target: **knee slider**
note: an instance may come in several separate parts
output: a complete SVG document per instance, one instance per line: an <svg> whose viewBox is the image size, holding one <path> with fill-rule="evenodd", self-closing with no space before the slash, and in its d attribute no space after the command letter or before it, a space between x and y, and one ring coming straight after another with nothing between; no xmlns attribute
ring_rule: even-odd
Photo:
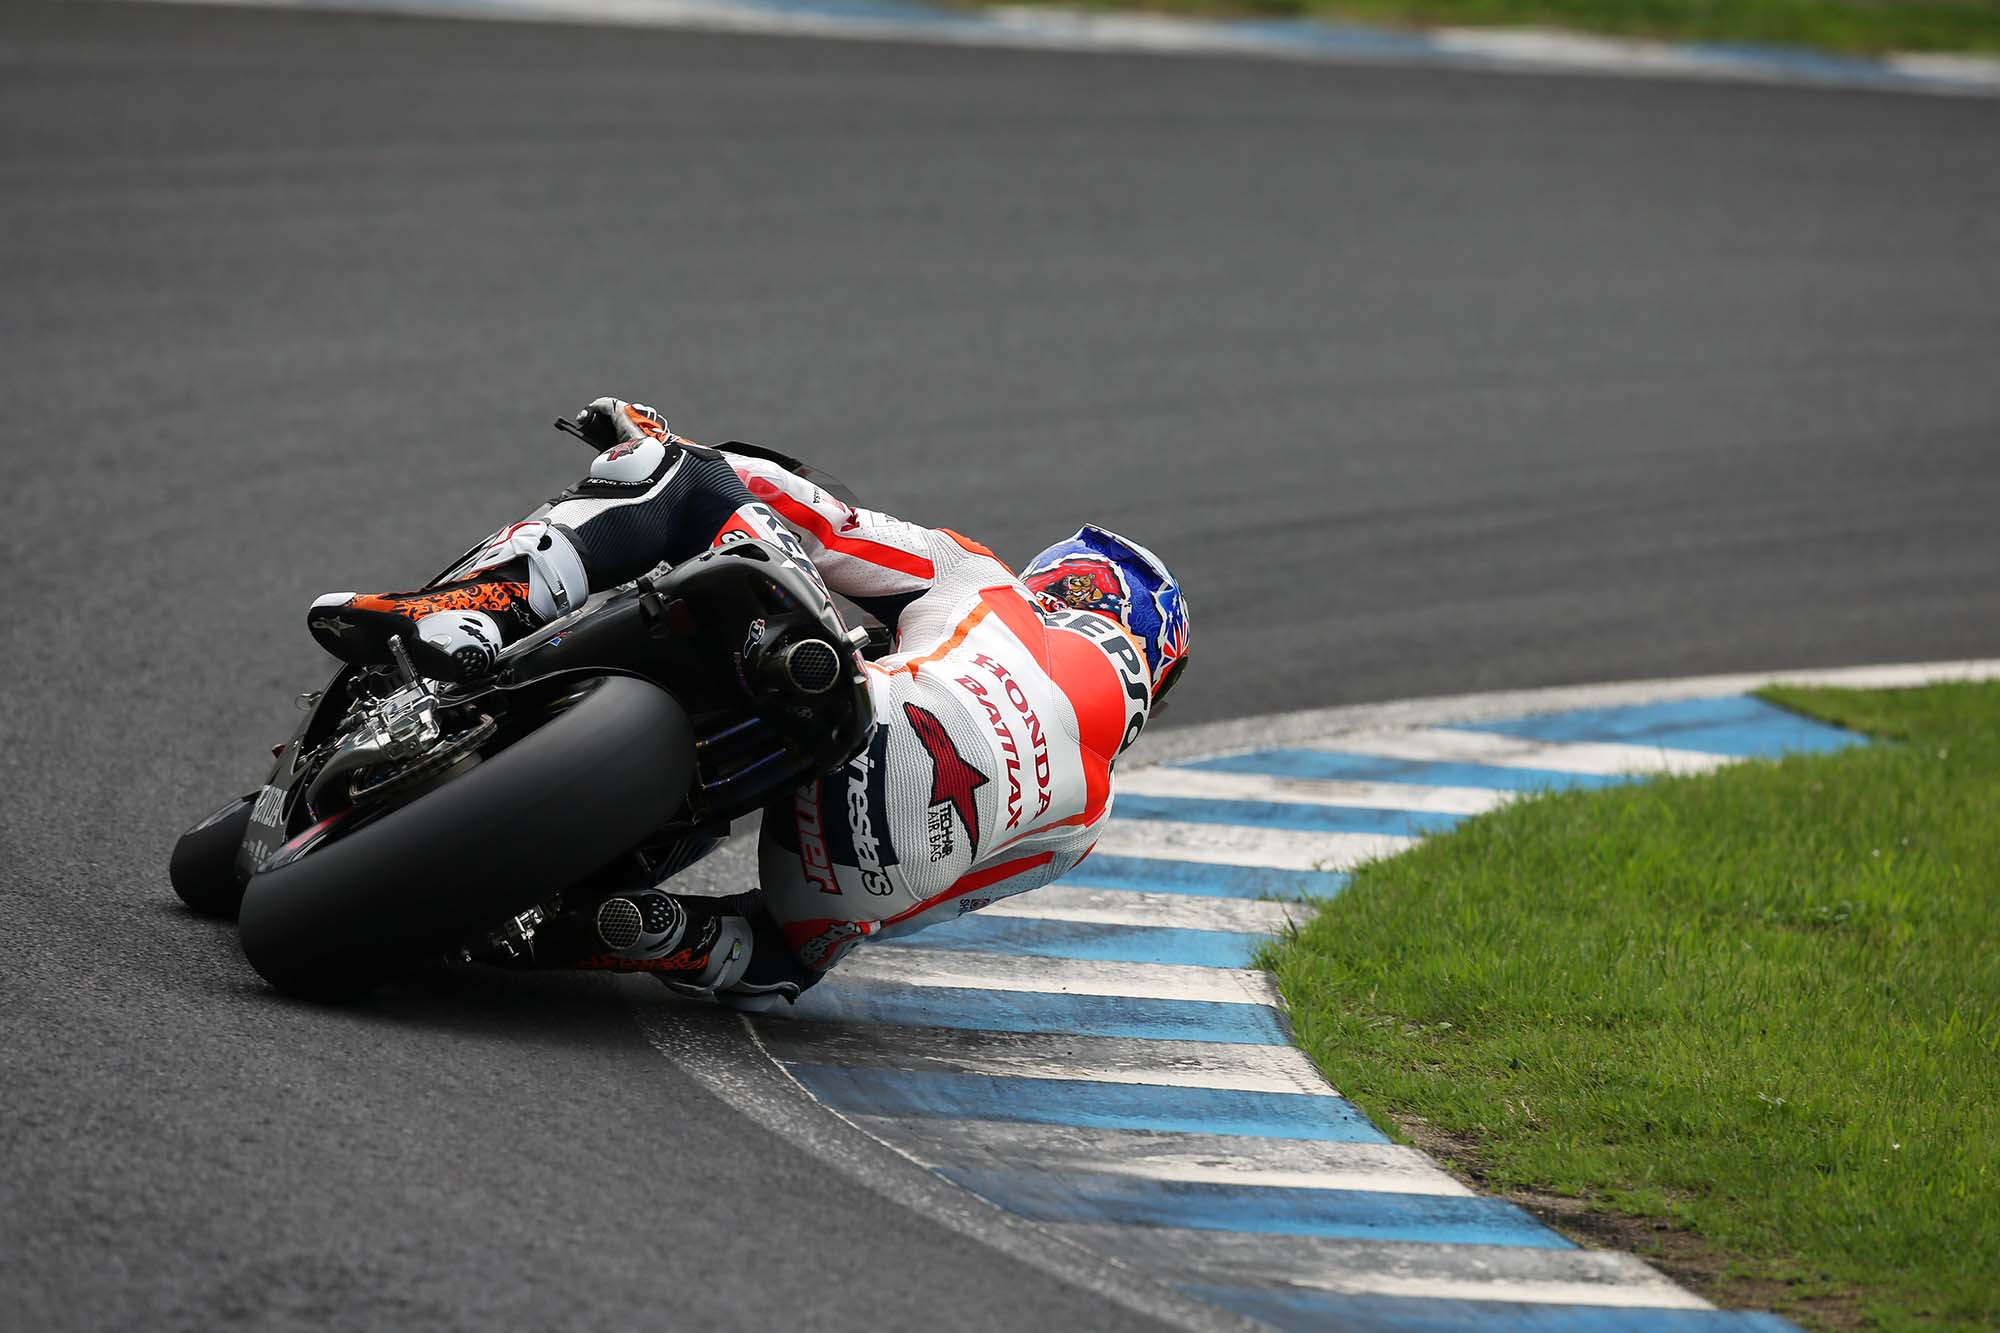
<svg viewBox="0 0 2000 1333"><path fill-rule="evenodd" d="M711 947L707 966L697 976L662 977L669 988L686 995L709 998L736 985L749 967L754 947L754 937L749 923L739 916L727 913L719 918L717 938Z"/></svg>
<svg viewBox="0 0 2000 1333"><path fill-rule="evenodd" d="M753 935L748 923L741 916L729 915L722 918L719 936L710 956L710 966L703 972L698 984L708 991L722 991L736 984L749 966L754 945Z"/></svg>
<svg viewBox="0 0 2000 1333"><path fill-rule="evenodd" d="M529 574L529 606L544 622L582 606L590 591L583 558L568 534L556 525L539 519L515 524L495 535L470 562L469 570L475 573L520 558L525 560Z"/></svg>

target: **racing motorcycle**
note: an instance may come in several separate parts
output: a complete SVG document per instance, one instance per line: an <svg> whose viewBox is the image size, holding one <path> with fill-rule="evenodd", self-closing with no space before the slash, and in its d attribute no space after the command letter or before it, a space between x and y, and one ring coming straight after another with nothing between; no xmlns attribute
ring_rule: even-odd
<svg viewBox="0 0 2000 1333"><path fill-rule="evenodd" d="M867 744L873 724L860 660L886 651L888 634L849 607L846 624L814 579L784 549L755 539L738 541L601 595L502 651L488 674L461 685L420 678L401 639L391 639L392 666L340 668L322 689L300 696L303 724L280 746L264 786L219 808L179 838L169 864L174 890L197 914L237 918L240 946L254 969L280 991L320 999L352 995L427 957L509 961L528 957L536 931L561 912L563 894L636 854L656 880L686 868L726 835L730 821L845 763ZM853 503L852 494L832 476L776 452L733 441L722 448L774 462ZM471 556L471 550L431 581L439 582Z"/></svg>

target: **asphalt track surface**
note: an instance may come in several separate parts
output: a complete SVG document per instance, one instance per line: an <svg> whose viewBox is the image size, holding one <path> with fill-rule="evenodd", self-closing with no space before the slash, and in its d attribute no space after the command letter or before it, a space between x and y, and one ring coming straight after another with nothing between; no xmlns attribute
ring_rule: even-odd
<svg viewBox="0 0 2000 1333"><path fill-rule="evenodd" d="M754 438L829 462L883 507L975 534L1016 558L1089 517L1130 530L1168 554L1189 584L1199 647L1176 721L1441 692L1695 672L1982 656L2000 652L2000 106L1983 101L1641 81L1049 54L240 12L19 4L0 6L0 357L8 587L0 745L6 936L0 958L0 1324L16 1328L254 1324L916 1328L1141 1327L1146 1316L947 1227L746 1116L641 1039L630 988L588 978L435 977L346 1012L276 1001L239 960L230 934L179 912L164 871L178 829L247 784L325 667L301 625L316 592L400 586L574 477L583 458L544 423L600 391L649 398L695 439ZM690 1010L686 1031L722 1042L735 1030Z"/></svg>

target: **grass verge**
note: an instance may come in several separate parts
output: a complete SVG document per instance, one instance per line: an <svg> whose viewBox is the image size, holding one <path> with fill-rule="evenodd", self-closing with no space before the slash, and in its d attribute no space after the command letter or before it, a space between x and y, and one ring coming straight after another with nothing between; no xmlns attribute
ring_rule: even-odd
<svg viewBox="0 0 2000 1333"><path fill-rule="evenodd" d="M1991 0L1053 0L1057 3L1096 8L1137 8L1186 14L1311 16L1328 20L1411 26L1546 26L1635 38L1745 44L1803 46L1859 55L1892 51L2000 51L2000 5Z"/></svg>
<svg viewBox="0 0 2000 1333"><path fill-rule="evenodd" d="M1477 818L1398 857L1366 866L1314 922L1268 954L1304 1048L1348 1097L1491 1187L1544 1203L1568 1228L1641 1250L1720 1301L1777 1306L1812 1326L1989 1326L2000 1321L2000 684L1880 692L1771 690L1772 701L1883 738L1883 744L1623 788L1544 795Z"/></svg>

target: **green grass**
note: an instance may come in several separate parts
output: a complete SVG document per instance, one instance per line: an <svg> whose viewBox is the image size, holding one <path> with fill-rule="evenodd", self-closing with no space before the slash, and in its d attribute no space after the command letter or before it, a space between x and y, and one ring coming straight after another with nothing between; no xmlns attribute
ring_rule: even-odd
<svg viewBox="0 0 2000 1333"><path fill-rule="evenodd" d="M1850 53L1897 51L2000 51L2000 4L1993 0L1080 0L1091 7L1152 9L1181 13L1287 15L1394 25L1553 26L1638 38L1805 46ZM1079 0L1052 0L1073 5Z"/></svg>
<svg viewBox="0 0 2000 1333"><path fill-rule="evenodd" d="M1494 1187L1569 1195L1611 1214L1664 1220L1699 1238L1721 1276L1768 1284L1738 1294L1806 1299L1806 1323L1857 1316L1888 1328L2000 1325L2000 685L1966 685L1891 692L1772 690L1774 701L1887 739L1872 746L1618 789L1545 795L1475 819L1396 858L1366 866L1313 923L1268 954L1303 1044L1333 1082L1385 1125L1421 1123L1462 1145L1457 1157Z"/></svg>

